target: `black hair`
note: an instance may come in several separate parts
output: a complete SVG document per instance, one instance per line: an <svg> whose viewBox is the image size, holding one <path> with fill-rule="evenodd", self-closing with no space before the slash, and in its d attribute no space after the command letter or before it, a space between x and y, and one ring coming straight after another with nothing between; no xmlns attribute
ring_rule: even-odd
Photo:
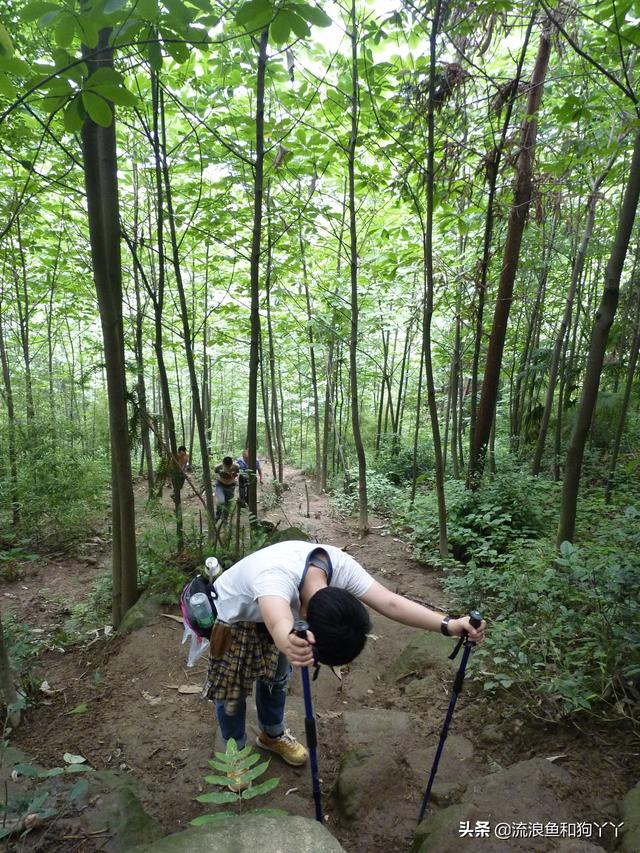
<svg viewBox="0 0 640 853"><path fill-rule="evenodd" d="M231 456L225 456L222 461L224 465L229 465L233 463L233 460Z"/></svg>
<svg viewBox="0 0 640 853"><path fill-rule="evenodd" d="M178 452L182 452L182 451L186 452L186 446L182 445L183 446L179 446L177 449Z"/></svg>
<svg viewBox="0 0 640 853"><path fill-rule="evenodd" d="M358 598L346 590L333 587L326 587L317 591L309 600L307 611L307 620L316 640L315 650L318 662L331 666L339 666L350 662L360 654L366 642L366 636L371 630L371 623L367 609Z"/></svg>

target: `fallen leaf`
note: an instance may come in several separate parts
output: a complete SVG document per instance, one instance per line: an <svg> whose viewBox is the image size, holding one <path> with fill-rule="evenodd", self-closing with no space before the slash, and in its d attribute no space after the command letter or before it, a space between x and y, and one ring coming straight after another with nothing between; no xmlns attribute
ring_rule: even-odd
<svg viewBox="0 0 640 853"><path fill-rule="evenodd" d="M546 757L546 760L553 762L560 759L568 757L567 756L567 754L557 754L559 755L555 755Z"/></svg>
<svg viewBox="0 0 640 853"><path fill-rule="evenodd" d="M148 701L151 705L159 705L162 701L162 697L155 697L146 691L143 691L142 694L143 698Z"/></svg>
<svg viewBox="0 0 640 853"><path fill-rule="evenodd" d="M181 694L198 694L202 692L202 687L198 685L185 684L178 687L178 692Z"/></svg>
<svg viewBox="0 0 640 853"><path fill-rule="evenodd" d="M285 796L287 796L299 790L298 787L292 787L285 792Z"/></svg>
<svg viewBox="0 0 640 853"><path fill-rule="evenodd" d="M180 623L180 624L184 624L184 620L183 617L176 616L172 614L159 614L162 616Z"/></svg>
<svg viewBox="0 0 640 853"><path fill-rule="evenodd" d="M43 692L45 693L49 693L50 694L54 692L46 680L44 680L41 684L39 689Z"/></svg>
<svg viewBox="0 0 640 853"><path fill-rule="evenodd" d="M86 758L80 755L71 754L67 752L63 756L64 761L68 764L74 765L81 764L86 762Z"/></svg>
<svg viewBox="0 0 640 853"><path fill-rule="evenodd" d="M66 715L76 715L86 713L88 710L88 705L85 703L81 703L66 713Z"/></svg>

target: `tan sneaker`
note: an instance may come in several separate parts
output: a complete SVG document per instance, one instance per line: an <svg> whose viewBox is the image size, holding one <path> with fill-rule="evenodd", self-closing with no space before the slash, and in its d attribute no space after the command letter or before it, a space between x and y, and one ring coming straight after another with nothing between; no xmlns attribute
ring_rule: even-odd
<svg viewBox="0 0 640 853"><path fill-rule="evenodd" d="M259 747L273 752L280 756L285 762L293 766L301 766L307 761L308 755L307 749L301 744L296 739L289 730L285 730L279 737L272 738L262 731L257 738L256 742Z"/></svg>

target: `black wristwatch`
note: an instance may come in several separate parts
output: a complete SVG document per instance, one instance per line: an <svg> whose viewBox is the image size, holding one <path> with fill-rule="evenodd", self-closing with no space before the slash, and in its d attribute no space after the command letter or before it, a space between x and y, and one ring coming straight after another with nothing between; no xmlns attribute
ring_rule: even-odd
<svg viewBox="0 0 640 853"><path fill-rule="evenodd" d="M440 626L441 633L447 637L451 636L448 625L451 617L447 616L442 619Z"/></svg>

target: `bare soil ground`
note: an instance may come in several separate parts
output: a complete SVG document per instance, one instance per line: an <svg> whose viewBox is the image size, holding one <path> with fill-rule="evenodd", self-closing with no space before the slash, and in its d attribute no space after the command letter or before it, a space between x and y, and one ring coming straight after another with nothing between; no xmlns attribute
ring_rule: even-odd
<svg viewBox="0 0 640 853"><path fill-rule="evenodd" d="M11 741L46 767L61 766L64 752L80 754L97 770L117 770L139 780L139 795L147 812L157 819L166 833L177 832L206 809L193 798L209 788L203 780L215 741L215 724L211 705L194 693L180 693L179 686L200 687L207 666L203 658L191 670L185 666L186 648L180 645L182 625L160 614L145 627L125 637L99 637L65 649L54 640L71 609L108 567L109 545L105 538L97 538L73 555L34 563L20 579L0 585L2 613L15 612L30 628L52 638L39 660L40 675L51 692L40 692ZM390 680L383 675L416 632L378 616L374 617L374 638L341 680L324 667L313 687L319 739L319 763L328 828L351 853L387 853L409 849L431 760L448 703L453 671L446 662L434 669L428 695L417 697L406 690L410 679ZM638 779L639 760L620 729L593 724L581 728L538 725L513 716L507 707L489 703L480 690L468 683L457 707L451 734L463 735L472 745L457 765L453 753L444 771L445 778L480 776L531 757L563 756L557 762L572 775L571 819L599 821L615 817L615 803ZM304 476L288 469L283 506L266 514L271 521L303 527L319 541L342 546L388 587L445 611L447 604L437 572L412 560L408 546L379 519L371 519L372 533L360 539L353 521L334 517L325 496L315 496L309 482L309 518ZM399 742L387 736L384 724L371 734L371 748L383 757L389 746L407 751L400 759L404 771L391 777L383 775L369 779L368 809L354 821L341 817L331 793L343 754L353 743L353 712L363 711L407 711L413 722L412 735ZM110 849L109 839L91 819L89 807L80 813L72 808L40 832L11 843L10 850L89 852ZM291 769L274 758L269 771L281 777L280 785L260 805L282 806L294 814L314 816L308 769ZM293 677L287 724L303 738L303 707L299 678ZM488 722L498 727L501 736L487 745L485 735ZM197 502L191 497L186 503L197 513ZM178 616L177 606L163 612ZM495 849L485 841L483 851ZM357 736L367 741L367 731Z"/></svg>

